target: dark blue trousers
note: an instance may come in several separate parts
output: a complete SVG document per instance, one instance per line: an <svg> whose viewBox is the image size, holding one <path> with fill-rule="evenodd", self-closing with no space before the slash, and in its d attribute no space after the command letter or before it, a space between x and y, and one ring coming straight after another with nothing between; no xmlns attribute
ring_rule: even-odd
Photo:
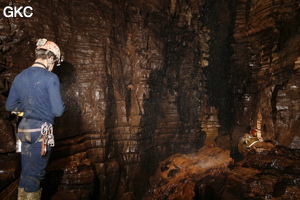
<svg viewBox="0 0 300 200"><path fill-rule="evenodd" d="M51 152L51 147L47 147L47 154L44 156L41 155L41 151L42 143L37 141L40 136L41 132L37 131L38 132L18 132L18 136L22 143L21 154L21 162L22 168L20 180L19 184L19 188L24 188L25 192L37 192L40 188L40 181L44 178L46 170L45 169L48 163ZM40 123L34 123L34 126L31 122L26 124L26 120L22 120L19 125L18 129L25 129L25 128L29 129L36 128L40 127Z"/></svg>

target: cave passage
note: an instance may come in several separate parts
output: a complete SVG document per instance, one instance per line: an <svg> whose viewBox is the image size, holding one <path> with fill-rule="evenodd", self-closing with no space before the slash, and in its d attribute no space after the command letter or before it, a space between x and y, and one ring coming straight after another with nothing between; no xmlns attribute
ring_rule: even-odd
<svg viewBox="0 0 300 200"><path fill-rule="evenodd" d="M16 199L20 173L20 155L15 152L15 134L19 119L5 110L5 103L15 76L33 64L35 44L38 38L46 38L57 43L64 55L64 62L52 71L60 78L62 98L66 106L65 114L55 121L54 132L56 144L51 156L45 179L42 183L43 191L42 199L103 199L107 200L212 199L300 199L299 176L300 156L300 78L300 3L294 0L209 0L85 0L18 1L0 2L0 199ZM245 150L241 138L252 129L257 129L263 140ZM14 8L14 15L8 17L7 8Z"/></svg>

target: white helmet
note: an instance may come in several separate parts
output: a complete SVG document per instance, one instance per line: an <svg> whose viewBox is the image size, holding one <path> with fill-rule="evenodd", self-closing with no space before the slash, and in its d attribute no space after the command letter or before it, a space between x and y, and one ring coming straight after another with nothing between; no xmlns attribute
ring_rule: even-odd
<svg viewBox="0 0 300 200"><path fill-rule="evenodd" d="M59 48L54 42L50 41L46 40L48 39L42 38L44 39L39 39L36 44L36 50L40 49L44 49L48 51L51 51L56 57L56 59L52 62L56 62L57 61L59 65L62 62L60 49Z"/></svg>

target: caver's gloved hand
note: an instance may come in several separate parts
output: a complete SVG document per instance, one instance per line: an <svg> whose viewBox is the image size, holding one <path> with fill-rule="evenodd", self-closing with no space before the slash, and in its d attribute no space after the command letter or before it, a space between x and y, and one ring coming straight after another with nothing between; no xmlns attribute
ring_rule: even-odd
<svg viewBox="0 0 300 200"><path fill-rule="evenodd" d="M22 112L12 111L11 113L16 115L20 117L22 117L24 114L24 112Z"/></svg>

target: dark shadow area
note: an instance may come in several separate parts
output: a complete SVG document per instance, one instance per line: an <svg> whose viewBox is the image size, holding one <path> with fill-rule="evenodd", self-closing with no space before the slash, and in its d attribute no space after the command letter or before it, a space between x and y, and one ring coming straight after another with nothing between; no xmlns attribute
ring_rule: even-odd
<svg viewBox="0 0 300 200"><path fill-rule="evenodd" d="M66 171L63 169L69 167L69 163L67 160L74 152L72 152L72 145L76 145L72 141L80 132L81 115L81 111L77 101L76 92L76 68L70 63L65 61L59 66L55 66L52 72L56 74L59 78L61 85L61 95L63 100L65 104L65 111L63 116L55 119L54 129L54 133L56 145L52 150L50 160L46 169L46 175L44 179L41 184L43 189L43 200L49 200L57 197L53 197L53 195L57 194L62 184L62 179ZM63 162L60 162L59 166L56 164L52 164L59 159L67 159Z"/></svg>
<svg viewBox="0 0 300 200"><path fill-rule="evenodd" d="M58 192L58 188L61 184L62 176L63 178L64 171L49 171L51 172L47 172L45 177L43 181L41 183L41 187L43 188L42 193L42 200L49 200L53 199L52 197Z"/></svg>
<svg viewBox="0 0 300 200"><path fill-rule="evenodd" d="M230 45L233 41L233 30L235 19L235 15L232 1L223 1L221 2L214 0L208 2L202 9L202 14L207 17L202 18L204 23L211 31L210 47L209 48L209 65L204 68L204 72L207 77L207 90L210 97L209 104L217 108L218 108L218 115L221 126L219 131L222 133L230 133L234 122L233 103L233 95L232 86L230 83L230 69L233 64L231 58L233 51Z"/></svg>

